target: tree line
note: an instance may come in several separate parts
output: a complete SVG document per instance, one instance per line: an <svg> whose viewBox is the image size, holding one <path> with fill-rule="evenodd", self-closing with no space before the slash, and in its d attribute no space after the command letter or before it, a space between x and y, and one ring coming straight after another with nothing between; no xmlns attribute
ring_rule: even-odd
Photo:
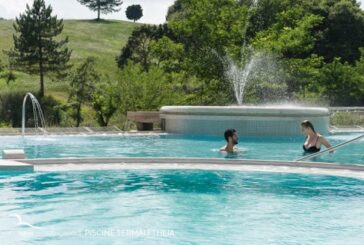
<svg viewBox="0 0 364 245"><path fill-rule="evenodd" d="M169 8L166 24L160 27L144 26L137 28L132 34L126 46L122 49L117 61L120 68L124 69L129 62L140 65L146 73L152 67L157 67L162 70L169 76L178 74L184 77L184 93L191 103L200 104L234 104L232 89L226 75L226 66L220 57L229 57L242 67L251 53L260 53L275 60L275 73L255 77L247 84L245 100L248 103L259 103L288 101L337 106L345 106L364 105L364 12L356 0L262 0L258 1L242 0L238 1L232 0L178 0ZM175 87L182 88L177 83Z"/></svg>
<svg viewBox="0 0 364 245"><path fill-rule="evenodd" d="M116 63L120 70L117 81L113 81L106 74L99 74L94 64L95 58L90 57L66 75L70 81L69 106L78 127L82 121L82 106L89 103L96 112L99 125L106 126L116 112L125 113L131 110L158 110L161 105L169 104L210 105L226 105L235 103L231 85L226 75L226 65L221 57L227 57L243 68L250 53L260 53L267 57L271 57L275 64L273 72L252 78L247 85L245 96L246 103L268 103L286 101L337 106L364 106L364 13L356 0L261 0L256 2L247 0L178 0L169 8L165 25L143 25L136 28L116 59ZM35 0L32 7L27 6L27 11L16 19L14 26L17 33L14 37L14 48L8 51L11 67L28 72L40 74L40 96L44 96L44 73L48 72L60 76L64 76L64 72L69 70L69 60L72 52L67 48L68 38L61 40L54 38L62 32L63 22L51 14L52 10L50 6L45 6L44 0ZM262 63L260 69L264 70L268 64Z"/></svg>

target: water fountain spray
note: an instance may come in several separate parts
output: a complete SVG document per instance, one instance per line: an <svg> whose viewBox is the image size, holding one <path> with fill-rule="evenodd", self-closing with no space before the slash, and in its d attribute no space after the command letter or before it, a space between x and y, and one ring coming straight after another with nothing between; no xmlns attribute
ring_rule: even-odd
<svg viewBox="0 0 364 245"><path fill-rule="evenodd" d="M45 126L45 121L44 117L40 104L36 98L33 94L28 92L25 96L23 101L22 114L22 135L24 138L25 134L25 120L26 112L25 108L27 99L28 97L31 99L33 111L34 120L35 128L39 129L37 128L43 129ZM40 126L39 128L39 124L40 122Z"/></svg>

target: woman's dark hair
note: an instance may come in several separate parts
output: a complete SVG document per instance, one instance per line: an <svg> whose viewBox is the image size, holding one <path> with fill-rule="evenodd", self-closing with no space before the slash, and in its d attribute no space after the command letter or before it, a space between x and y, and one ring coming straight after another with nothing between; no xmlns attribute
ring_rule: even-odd
<svg viewBox="0 0 364 245"><path fill-rule="evenodd" d="M314 133L316 133L316 132L313 125L310 121L306 120L304 120L301 124L301 126L308 128L311 128Z"/></svg>
<svg viewBox="0 0 364 245"><path fill-rule="evenodd" d="M236 131L235 129L227 129L224 133L225 140L228 142L228 138L230 137L234 137L233 136Z"/></svg>

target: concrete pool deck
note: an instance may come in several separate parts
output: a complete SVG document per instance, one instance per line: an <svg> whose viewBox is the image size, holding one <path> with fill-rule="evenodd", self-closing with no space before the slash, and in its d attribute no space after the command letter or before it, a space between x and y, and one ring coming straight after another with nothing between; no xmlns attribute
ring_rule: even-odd
<svg viewBox="0 0 364 245"><path fill-rule="evenodd" d="M17 160L17 162L34 166L34 171L77 171L100 170L133 170L142 169L146 170L151 169L162 170L166 169L173 170L199 170L234 171L247 171L264 172L287 173L312 174L326 175L357 178L364 179L364 166L358 165L311 162L278 161L244 160L205 158L75 158L73 159L45 159Z"/></svg>
<svg viewBox="0 0 364 245"><path fill-rule="evenodd" d="M33 171L34 169L34 165L30 163L23 163L19 161L13 160L0 160L0 171Z"/></svg>

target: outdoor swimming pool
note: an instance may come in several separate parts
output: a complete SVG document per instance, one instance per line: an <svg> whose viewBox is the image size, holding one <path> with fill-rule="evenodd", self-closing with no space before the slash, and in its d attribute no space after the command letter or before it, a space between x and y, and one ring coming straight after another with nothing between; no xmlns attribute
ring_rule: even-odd
<svg viewBox="0 0 364 245"><path fill-rule="evenodd" d="M91 136L26 136L25 138L12 136L6 137L0 137L0 152L4 149L12 149L16 148L25 149L27 159L41 158L73 158L96 157L106 157L110 158L119 157L171 157L186 158L190 157L199 158L223 158L248 159L271 160L295 160L303 156L302 146L304 139L303 137L252 137L240 136L239 145L240 152L235 155L227 155L220 152L219 150L225 143L221 137L209 136L194 136L184 135L162 134L147 135L123 135ZM362 140L339 149L334 154L327 154L311 159L315 161L358 164L364 164L364 140ZM331 144L336 145L356 137L360 134L340 134L338 135L331 135L327 137Z"/></svg>
<svg viewBox="0 0 364 245"><path fill-rule="evenodd" d="M2 244L37 243L52 244L56 243L99 244L122 242L128 244L166 244L338 244L362 244L364 237L364 184L363 180L347 178L297 174L260 173L231 171L141 170L115 170L111 171L36 172L25 174L4 173L0 175L0 231ZM18 216L22 218L23 225L17 225Z"/></svg>
<svg viewBox="0 0 364 245"><path fill-rule="evenodd" d="M82 244L115 243L119 242L138 244L181 244L187 243L198 244L210 243L215 244L294 244L361 244L364 238L364 208L364 179L358 178L286 173L243 171L229 169L222 164L220 170L196 169L152 169L145 163L145 169L101 169L77 171L63 167L42 166L34 172L0 172L0 237L9 244L26 243L73 243ZM79 136L53 136L1 137L0 150L18 148L25 149L27 159L60 158L115 158L120 157L157 158L161 157L194 158L219 158L277 160L294 160L303 157L302 147L303 137L240 137L239 154L226 156L218 151L225 142L221 137L166 134L138 134L133 135ZM341 148L332 154L325 154L311 160L348 164L364 164L363 139L346 147ZM354 138L360 134L340 134L327 136L333 146Z"/></svg>

